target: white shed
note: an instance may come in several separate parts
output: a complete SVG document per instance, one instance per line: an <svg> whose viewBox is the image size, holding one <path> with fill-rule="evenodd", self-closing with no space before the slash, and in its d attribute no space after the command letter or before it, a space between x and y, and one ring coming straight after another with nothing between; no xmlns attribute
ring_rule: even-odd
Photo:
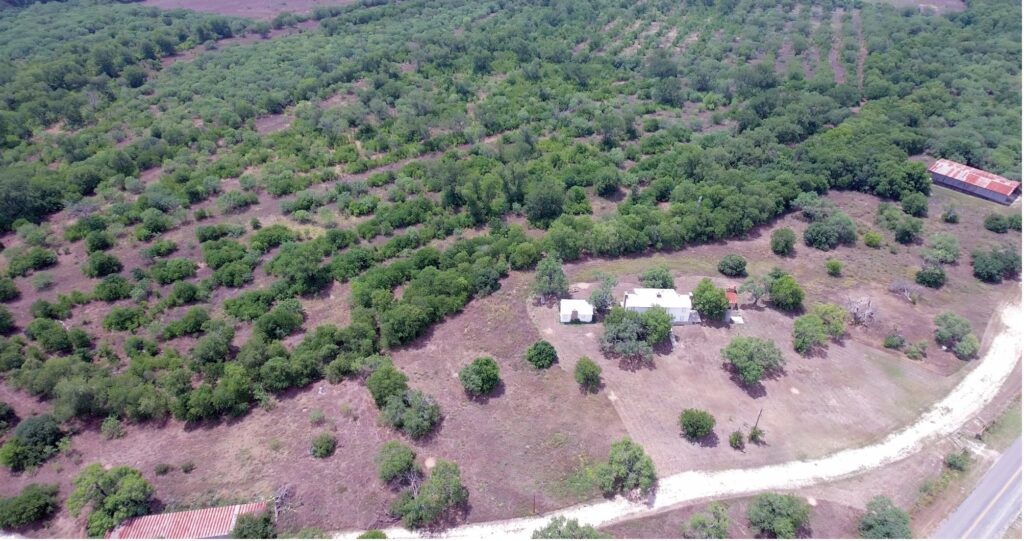
<svg viewBox="0 0 1024 541"><path fill-rule="evenodd" d="M584 323L588 323L592 322L594 313L594 307L588 302L584 300L574 299L562 299L560 302L559 315L561 323L569 323L576 321Z"/></svg>
<svg viewBox="0 0 1024 541"><path fill-rule="evenodd" d="M671 289L637 288L625 295L622 305L626 310L642 313L653 307L660 307L666 310L673 319L673 324L677 325L698 323L701 321L698 313L692 309L691 294L680 294Z"/></svg>

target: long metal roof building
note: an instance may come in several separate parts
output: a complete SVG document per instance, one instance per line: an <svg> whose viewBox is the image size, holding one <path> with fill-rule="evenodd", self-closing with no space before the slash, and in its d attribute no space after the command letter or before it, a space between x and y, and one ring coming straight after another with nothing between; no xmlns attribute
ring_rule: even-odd
<svg viewBox="0 0 1024 541"><path fill-rule="evenodd" d="M933 183L951 188L993 201L1005 204L1011 204L1019 194L1021 184L998 175L945 159L939 159L929 167Z"/></svg>
<svg viewBox="0 0 1024 541"><path fill-rule="evenodd" d="M228 538L234 528L239 516L247 514L261 514L269 508L267 502L252 503L136 517L128 519L109 533L107 537L111 539L201 539Z"/></svg>

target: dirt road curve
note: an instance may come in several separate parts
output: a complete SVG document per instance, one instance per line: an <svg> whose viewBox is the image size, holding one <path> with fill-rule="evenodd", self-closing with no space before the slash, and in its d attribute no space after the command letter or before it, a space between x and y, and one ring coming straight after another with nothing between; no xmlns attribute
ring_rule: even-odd
<svg viewBox="0 0 1024 541"><path fill-rule="evenodd" d="M709 498L730 497L771 490L791 490L840 479L898 461L920 450L927 442L953 433L976 415L997 393L1021 357L1021 343L1024 318L1019 304L1002 307L999 315L1003 329L993 340L985 356L947 396L937 403L913 424L875 444L859 448L842 451L821 459L792 462L755 468L713 471L693 471L676 474L660 479L656 496L647 503L634 503L621 498L576 506L543 516L464 525L430 537L460 538L529 537L532 531L545 525L551 517L560 515L598 526L657 512L683 503ZM399 528L386 530L387 538L418 538L420 534ZM337 533L337 538L353 538L362 532Z"/></svg>

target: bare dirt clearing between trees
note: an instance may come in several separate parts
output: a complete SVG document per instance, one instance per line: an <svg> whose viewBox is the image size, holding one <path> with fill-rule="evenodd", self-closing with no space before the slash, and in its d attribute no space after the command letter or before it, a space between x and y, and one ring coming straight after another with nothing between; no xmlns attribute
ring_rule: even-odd
<svg viewBox="0 0 1024 541"><path fill-rule="evenodd" d="M546 512L596 497L590 487L573 485L568 477L576 465L604 458L611 443L626 433L610 403L602 396L582 395L572 377L557 370L537 371L524 362L525 349L540 337L526 321L525 302L530 275L514 272L494 295L475 301L407 348L392 353L396 363L409 377L409 384L438 398L445 418L435 435L419 442L406 441L416 450L421 466L429 459L456 461L472 496L466 520L478 522ZM191 426L173 420L162 425L129 425L125 438L107 441L99 434L98 426L88 426L72 439L73 453L60 455L33 473L14 475L7 469L0 471L3 494L13 494L29 483L59 483L64 498L70 492L72 479L80 468L95 462L136 467L153 483L159 503L176 509L269 498L285 487L289 491L278 522L283 532L306 526L337 529L381 527L395 523L385 512L396 495L377 479L373 458L383 443L401 436L379 422L379 415L364 385L351 380L333 386L323 380L301 390L280 395L273 410L256 409L243 418L222 423ZM468 400L455 373L481 354L494 357L501 366L502 390L485 402ZM335 287L322 299L304 300L312 318L324 314L326 323L348 317L348 285ZM77 537L83 535L84 521L61 512L49 527L24 533L47 537ZM49 405L0 384L0 401L10 402L23 417L51 410ZM319 460L309 456L310 439L325 429L339 437L338 451L329 459ZM313 426L308 417L313 410L321 410L327 419L322 426ZM177 468L167 475L155 476L154 467L165 462ZM176 467L190 460L197 468L188 475Z"/></svg>
<svg viewBox="0 0 1024 541"><path fill-rule="evenodd" d="M306 13L317 7L324 6L353 4L356 0L145 0L143 4L164 9L186 9L261 20L269 20L281 13Z"/></svg>
<svg viewBox="0 0 1024 541"><path fill-rule="evenodd" d="M1001 329L983 358L955 389L913 424L873 445L839 452L818 460L792 462L755 468L714 471L691 471L660 478L656 495L646 503L632 502L622 497L567 509L548 516L561 515L592 525L599 526L632 517L641 517L691 501L754 493L767 490L790 490L844 478L904 459L921 450L925 443L953 433L980 411L997 395L1002 385L1015 369L1020 360L1023 317L1019 301L1002 307L997 316ZM447 530L447 538L480 538L524 535L546 524L548 517L543 516L483 524L472 524ZM390 538L417 536L412 532L396 529L386 532Z"/></svg>
<svg viewBox="0 0 1024 541"><path fill-rule="evenodd" d="M575 297L586 298L598 271L619 277L616 298L638 284L637 273L658 264L675 271L677 291L692 291L701 277L710 276L718 286L738 285L741 280L721 277L715 268L721 257L732 252L746 257L750 274L761 274L778 265L794 275L807 291L806 307L822 301L842 305L851 299L870 299L878 318L868 326L852 328L843 342L830 344L827 352L807 358L795 354L789 344L794 315L744 304L745 324L674 327L672 351L655 356L655 368L626 371L600 353L601 325L559 326L554 308L534 306L529 313L543 336L554 344L567 371L581 355L598 361L603 367L607 391L631 435L651 455L663 475L700 467L707 469L759 465L818 457L843 449L870 443L912 421L962 377L965 364L933 343L933 318L949 309L968 318L984 343L992 336L985 330L993 310L1003 299L1019 297L1019 283L1009 282L996 286L982 284L970 274L969 255L961 255L961 264L947 268L950 278L943 290L926 290L918 304L911 304L886 290L893 279L911 280L920 263L920 246L844 247L827 253L799 245L795 257L780 258L771 253L767 229L747 239L689 248L672 254L579 263L565 266L571 282L578 282ZM751 391L738 386L723 366L720 351L735 336L755 336L775 341L788 361L785 374ZM964 252L1009 239L982 229L981 217L993 207L974 203L944 190L935 194L930 218L925 220L924 238L939 231L958 235ZM694 446L679 435L677 417L683 408L706 409L716 415L718 440ZM872 229L878 199L855 193L835 193L828 196L854 218L861 230ZM763 408L764 414L758 426L768 433L768 444L737 454L726 442L729 432L749 429ZM909 342L929 342L928 357L916 362L880 345L895 326ZM937 218L943 205L951 200L961 209L962 223L953 227ZM792 214L777 221L773 227L791 227L800 237L808 224ZM841 278L826 277L823 264L832 257L846 264Z"/></svg>

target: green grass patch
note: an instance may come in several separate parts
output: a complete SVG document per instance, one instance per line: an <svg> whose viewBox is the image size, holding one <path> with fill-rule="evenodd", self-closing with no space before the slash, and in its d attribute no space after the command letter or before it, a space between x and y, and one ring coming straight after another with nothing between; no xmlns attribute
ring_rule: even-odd
<svg viewBox="0 0 1024 541"><path fill-rule="evenodd" d="M581 455L569 473L558 480L548 488L548 492L557 498L568 499L579 502L595 498L601 495L598 485L597 470L600 463L585 455Z"/></svg>
<svg viewBox="0 0 1024 541"><path fill-rule="evenodd" d="M596 282L598 273L604 273L619 277L624 275L639 274L655 266L663 266L672 271L689 274L717 275L717 262L686 255L683 251L678 257L657 256L605 261L574 274L573 281Z"/></svg>
<svg viewBox="0 0 1024 541"><path fill-rule="evenodd" d="M985 430L982 436L982 440L989 446L999 450L1004 450L1022 434L1022 412L1021 397L1019 394L1013 403L990 425Z"/></svg>

